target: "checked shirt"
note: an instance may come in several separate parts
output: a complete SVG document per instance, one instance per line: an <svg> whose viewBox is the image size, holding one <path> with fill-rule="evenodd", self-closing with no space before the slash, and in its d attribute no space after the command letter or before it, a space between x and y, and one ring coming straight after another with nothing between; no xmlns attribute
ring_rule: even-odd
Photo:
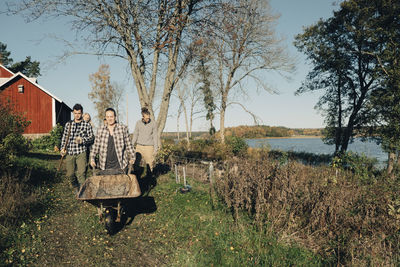
<svg viewBox="0 0 400 267"><path fill-rule="evenodd" d="M67 147L66 148L68 155L77 155L86 152L87 146L93 142L94 137L92 127L89 123L82 120L79 124L74 121L67 122L65 126L61 143L61 148L64 148L70 127L71 127L71 130ZM80 144L76 144L74 141L76 137L81 137L84 142Z"/></svg>
<svg viewBox="0 0 400 267"><path fill-rule="evenodd" d="M113 134L114 142L118 161L122 170L127 166L129 159L135 159L135 153L131 141L129 137L128 128L121 124L116 124ZM109 134L110 134L107 126L103 125L98 130L96 136L95 141L92 147L90 155L90 161L94 161L96 156L99 155L99 168L104 171L107 157L107 150Z"/></svg>

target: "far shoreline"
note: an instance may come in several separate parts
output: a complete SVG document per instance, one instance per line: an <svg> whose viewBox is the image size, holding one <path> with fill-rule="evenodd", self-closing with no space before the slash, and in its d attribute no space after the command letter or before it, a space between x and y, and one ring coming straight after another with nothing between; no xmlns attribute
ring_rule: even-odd
<svg viewBox="0 0 400 267"><path fill-rule="evenodd" d="M305 139L320 138L320 139L324 137L322 136L318 136L302 135L294 135L296 136L279 137L264 137L248 138L243 138L246 139Z"/></svg>

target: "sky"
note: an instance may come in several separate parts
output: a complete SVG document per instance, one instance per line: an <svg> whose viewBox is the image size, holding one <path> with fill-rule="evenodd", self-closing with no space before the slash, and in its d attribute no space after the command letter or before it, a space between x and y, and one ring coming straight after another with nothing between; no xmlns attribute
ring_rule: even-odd
<svg viewBox="0 0 400 267"><path fill-rule="evenodd" d="M59 39L65 39L78 46L82 43L64 20L40 20L28 23L19 15L10 16L4 13L6 9L5 0L0 0L0 42L6 44L11 57L15 62L24 60L27 56L31 56L32 60L39 61L41 68L41 74L38 78L38 83L47 90L71 107L76 103L82 103L85 112L89 112L93 117L95 113L94 106L88 96L91 89L89 75L96 72L101 64L110 64L111 76L111 81L115 81L126 90L121 109L123 114L122 123L127 124L132 132L136 121L140 118L140 107L137 93L131 76L126 61L109 57L105 58L89 55L76 55L68 58L60 63L58 59L68 48L66 43ZM265 91L258 91L249 87L249 96L239 98L247 109L258 116L260 124L272 126L282 126L292 128L319 128L324 127L324 118L314 108L320 95L313 93L308 93L298 96L294 95L311 68L303 54L299 53L293 45L295 35L302 33L304 27L314 24L321 18L329 18L338 7L333 4L334 0L270 0L273 12L280 15L276 28L276 34L284 39L283 43L287 48L290 55L295 58L297 71L290 75L289 81L277 75L265 74L267 84L280 93L272 94ZM253 118L239 106L229 106L226 115L225 126L254 125ZM172 98L168 118L164 131L177 131L177 114L178 110L177 99ZM193 131L208 131L209 124L204 117L194 120ZM179 125L180 131L184 130L183 118ZM213 124L219 129L218 115Z"/></svg>

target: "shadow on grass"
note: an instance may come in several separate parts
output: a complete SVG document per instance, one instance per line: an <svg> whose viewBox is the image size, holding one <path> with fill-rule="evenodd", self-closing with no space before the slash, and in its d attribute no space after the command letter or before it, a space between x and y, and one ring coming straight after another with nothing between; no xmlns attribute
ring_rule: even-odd
<svg viewBox="0 0 400 267"><path fill-rule="evenodd" d="M60 160L61 158L62 157L58 154L49 154L37 152L30 152L26 155L29 157L33 157L42 160Z"/></svg>
<svg viewBox="0 0 400 267"><path fill-rule="evenodd" d="M157 210L157 206L153 197L147 196L139 196L141 197L124 200L122 204L124 211L119 222L115 222L112 231L108 234L114 235L121 231L126 225L130 225L133 221L136 216L140 214L148 214L153 213Z"/></svg>
<svg viewBox="0 0 400 267"><path fill-rule="evenodd" d="M21 182L25 184L30 185L34 187L38 187L44 185L50 185L59 182L62 176L62 172L57 172L56 167L47 159L39 159L35 156L29 155L28 156L19 158L8 170L7 173L17 178Z"/></svg>
<svg viewBox="0 0 400 267"><path fill-rule="evenodd" d="M121 217L120 222L116 222L112 233L109 234L114 235L121 231L126 225L130 225L133 221L136 216L140 214L148 214L156 212L157 206L153 197L149 196L150 191L157 186L157 178L161 175L166 173L170 171L169 165L165 164L157 164L151 172L148 166L143 167L136 165L134 169L134 173L137 177L142 194L140 197L128 199L125 200L121 203L124 209L124 213Z"/></svg>

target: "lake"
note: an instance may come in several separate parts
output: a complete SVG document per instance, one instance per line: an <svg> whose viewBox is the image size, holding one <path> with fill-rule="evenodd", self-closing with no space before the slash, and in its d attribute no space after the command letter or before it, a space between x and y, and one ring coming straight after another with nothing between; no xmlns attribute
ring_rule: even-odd
<svg viewBox="0 0 400 267"><path fill-rule="evenodd" d="M336 146L324 144L320 138L279 138L277 139L245 139L246 143L251 147L256 148L262 147L264 146L269 147L273 150L291 151L298 152L304 152L318 154L332 154ZM370 141L362 142L360 139L356 138L353 143L349 144L348 150L359 154L363 154L369 157L373 157L377 159L380 166L383 166L387 160L387 153L383 152L380 146L375 143L376 142Z"/></svg>

